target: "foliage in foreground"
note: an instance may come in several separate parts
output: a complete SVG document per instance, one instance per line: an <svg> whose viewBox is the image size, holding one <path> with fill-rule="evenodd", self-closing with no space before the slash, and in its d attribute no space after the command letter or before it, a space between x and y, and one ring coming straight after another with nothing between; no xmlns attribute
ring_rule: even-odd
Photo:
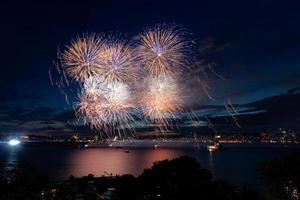
<svg viewBox="0 0 300 200"><path fill-rule="evenodd" d="M284 156L278 159L268 161L264 161L259 164L257 168L258 173L260 177L264 183L267 189L267 193L266 194L268 199L273 200L300 200L300 153L293 153Z"/></svg>

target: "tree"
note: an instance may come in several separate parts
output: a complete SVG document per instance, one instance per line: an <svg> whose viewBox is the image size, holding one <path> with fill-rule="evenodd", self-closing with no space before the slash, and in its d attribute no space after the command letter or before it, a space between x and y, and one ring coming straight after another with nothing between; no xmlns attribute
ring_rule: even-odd
<svg viewBox="0 0 300 200"><path fill-rule="evenodd" d="M157 162L149 169L145 169L141 176L138 177L139 187L136 192L139 192L143 199L162 199L166 200L189 199L193 199L212 200L216 199L229 200L246 199L245 192L238 192L238 190L226 181L222 180L213 180L211 173L207 170L201 167L199 163L194 158L186 157L181 157L176 159ZM252 195L252 200L260 199L259 195Z"/></svg>
<svg viewBox="0 0 300 200"><path fill-rule="evenodd" d="M268 191L267 195L268 199L277 200L299 200L300 198L299 192L300 192L300 152L286 155L278 159L267 161L262 162L258 165L257 169L259 176L265 185Z"/></svg>

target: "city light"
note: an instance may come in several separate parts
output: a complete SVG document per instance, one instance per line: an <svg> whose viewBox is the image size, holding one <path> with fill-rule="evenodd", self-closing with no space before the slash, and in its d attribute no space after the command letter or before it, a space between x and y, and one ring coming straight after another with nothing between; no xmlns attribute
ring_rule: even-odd
<svg viewBox="0 0 300 200"><path fill-rule="evenodd" d="M20 141L16 139L13 139L9 140L8 144L11 146L15 146L20 144Z"/></svg>

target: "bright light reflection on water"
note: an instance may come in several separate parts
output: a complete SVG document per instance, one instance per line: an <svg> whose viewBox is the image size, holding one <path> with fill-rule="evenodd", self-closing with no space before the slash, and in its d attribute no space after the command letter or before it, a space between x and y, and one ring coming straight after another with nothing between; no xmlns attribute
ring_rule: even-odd
<svg viewBox="0 0 300 200"><path fill-rule="evenodd" d="M210 170L215 178L223 178L235 184L239 184L246 185L250 187L261 187L256 174L256 162L277 157L291 150L299 149L299 145L292 147L268 145L230 146L218 152L209 152L204 148L201 149L197 148L184 149L178 148L158 148L157 150L151 149L131 149L127 152L128 149L104 148L94 148L80 149L73 147L51 146L44 145L36 146L26 146L24 144L12 147L6 144L0 144L0 161L12 166L21 160L26 160L37 167L41 171L47 175L53 180L62 180L67 179L70 175L81 176L92 174L97 176L123 174L132 174L136 176L142 173L143 169L151 167L153 162L167 159L171 159L185 155L196 158L204 168Z"/></svg>

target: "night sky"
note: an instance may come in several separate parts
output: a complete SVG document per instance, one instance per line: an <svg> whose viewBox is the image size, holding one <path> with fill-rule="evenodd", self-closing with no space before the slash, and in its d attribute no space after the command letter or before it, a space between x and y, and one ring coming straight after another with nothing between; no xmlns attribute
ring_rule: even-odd
<svg viewBox="0 0 300 200"><path fill-rule="evenodd" d="M224 130L223 119L226 114L220 107L229 99L241 112L241 123L244 130L250 130L254 127L259 131L267 128L274 129L282 126L289 128L299 129L300 115L299 95L300 87L300 4L295 1L273 1L269 0L235 1L168 0L112 1L87 1L25 1L5 3L3 0L0 4L1 10L0 15L1 27L0 36L1 40L0 95L0 132L12 134L19 133L36 133L49 134L72 133L74 127L66 123L72 119L72 105L67 104L64 97L56 87L52 87L49 80L48 73L57 57L57 51L67 45L72 38L87 32L117 32L125 33L128 38L132 38L146 27L158 23L174 23L182 25L192 34L191 38L197 42L198 54L200 58L215 64L214 70L226 80L212 75L209 80L210 92L215 100L205 99L201 102L205 110L211 111L210 116L220 131ZM264 126L260 125L264 121Z"/></svg>

